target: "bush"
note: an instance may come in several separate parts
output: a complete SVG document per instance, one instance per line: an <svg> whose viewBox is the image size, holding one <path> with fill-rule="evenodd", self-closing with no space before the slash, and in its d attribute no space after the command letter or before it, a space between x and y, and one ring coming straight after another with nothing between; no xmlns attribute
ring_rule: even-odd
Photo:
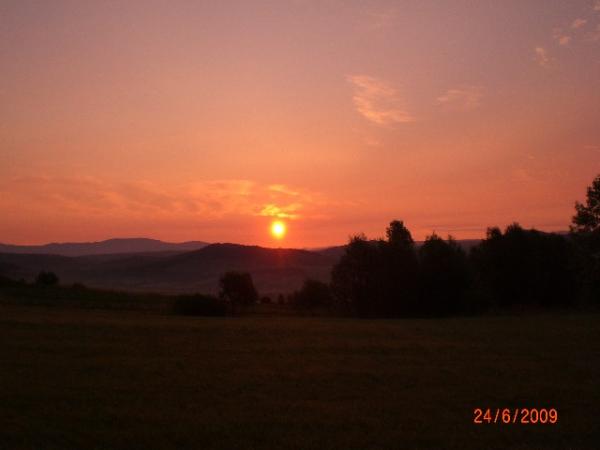
<svg viewBox="0 0 600 450"><path fill-rule="evenodd" d="M332 303L332 297L329 285L320 281L308 279L304 283L301 289L295 292L291 295L291 303L297 308L303 309L324 308L330 307Z"/></svg>
<svg viewBox="0 0 600 450"><path fill-rule="evenodd" d="M173 303L173 311L177 314L193 316L223 316L227 315L227 306L224 302L213 296L198 294L193 295L181 295L176 297Z"/></svg>

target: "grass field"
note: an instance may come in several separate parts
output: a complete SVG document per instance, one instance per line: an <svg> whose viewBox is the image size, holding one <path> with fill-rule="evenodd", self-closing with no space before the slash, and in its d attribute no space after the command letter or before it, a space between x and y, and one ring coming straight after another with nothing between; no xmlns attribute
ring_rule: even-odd
<svg viewBox="0 0 600 450"><path fill-rule="evenodd" d="M260 448L315 449L594 449L600 447L600 315L551 315L420 320L366 320L283 317L192 318L124 311L73 310L5 305L0 307L0 449L256 449ZM555 407L560 414L557 425L473 425L473 409L479 407Z"/></svg>

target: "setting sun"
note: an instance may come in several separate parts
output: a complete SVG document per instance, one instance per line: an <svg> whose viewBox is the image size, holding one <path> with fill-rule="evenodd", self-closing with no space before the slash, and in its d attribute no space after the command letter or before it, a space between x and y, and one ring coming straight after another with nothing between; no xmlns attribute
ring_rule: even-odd
<svg viewBox="0 0 600 450"><path fill-rule="evenodd" d="M286 226L284 222L280 221L274 221L271 225L271 234L277 239L281 239L285 236L286 230Z"/></svg>

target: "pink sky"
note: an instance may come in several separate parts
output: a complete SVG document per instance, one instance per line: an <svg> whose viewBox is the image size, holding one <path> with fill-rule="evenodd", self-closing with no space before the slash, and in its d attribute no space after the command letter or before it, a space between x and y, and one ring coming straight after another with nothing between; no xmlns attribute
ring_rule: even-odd
<svg viewBox="0 0 600 450"><path fill-rule="evenodd" d="M354 232L380 237L390 219L403 219L418 240L434 231L462 238L483 237L486 227L514 222L544 230L567 230L575 201L584 199L585 188L600 171L600 1L363 2L298 1L145 2L1 2L0 13L0 242L25 244L141 236L173 241L194 240L308 247L343 243ZM276 243L267 231L274 217L282 217L290 227L285 239Z"/></svg>

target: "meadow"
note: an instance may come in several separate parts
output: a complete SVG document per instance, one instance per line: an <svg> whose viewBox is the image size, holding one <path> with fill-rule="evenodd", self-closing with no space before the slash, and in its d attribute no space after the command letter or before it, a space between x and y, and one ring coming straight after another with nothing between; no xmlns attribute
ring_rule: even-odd
<svg viewBox="0 0 600 450"><path fill-rule="evenodd" d="M0 449L160 449L175 448L222 449L346 449L593 449L600 443L599 413L600 409L600 315L565 313L438 319L366 320L343 318L275 317L254 316L214 318L185 317L145 311L84 310L80 308L0 305ZM473 424L474 408L557 408L559 416L557 425Z"/></svg>

